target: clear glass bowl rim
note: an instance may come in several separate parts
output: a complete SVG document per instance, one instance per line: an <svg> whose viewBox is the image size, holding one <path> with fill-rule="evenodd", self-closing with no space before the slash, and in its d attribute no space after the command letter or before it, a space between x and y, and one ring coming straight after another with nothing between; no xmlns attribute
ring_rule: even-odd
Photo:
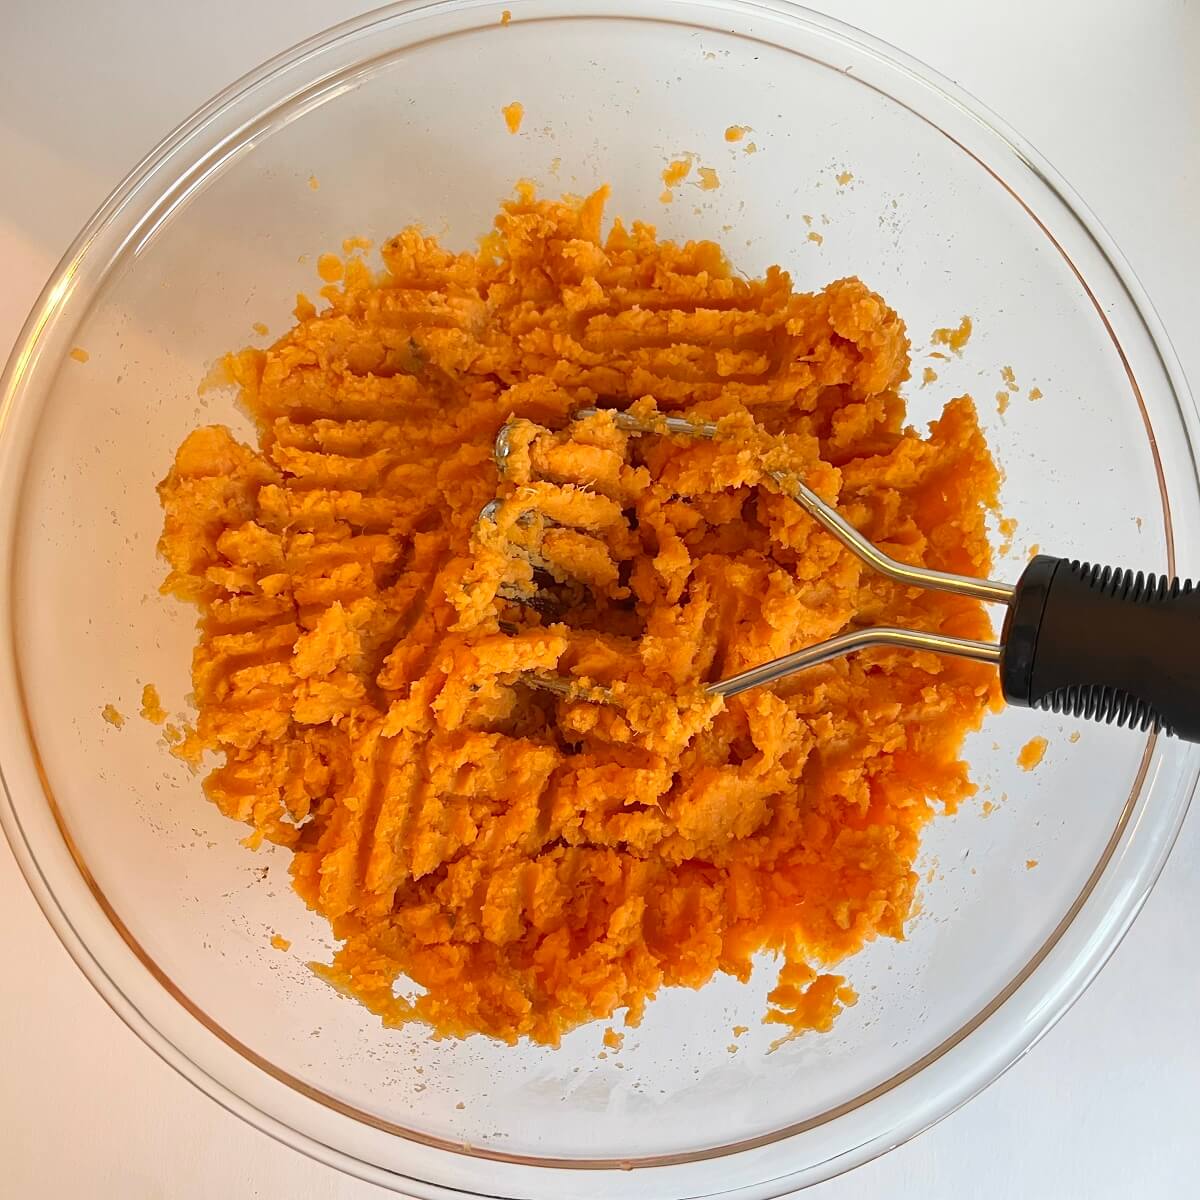
<svg viewBox="0 0 1200 1200"><path fill-rule="evenodd" d="M336 84L338 76L363 67L361 59L331 75L308 74L304 88L288 87L288 77L319 66L322 53L392 23L453 9L485 15L472 29L494 22L495 0L402 0L333 27L274 57L215 96L154 148L111 193L64 255L21 331L0 382L0 446L10 417L38 380L54 330L86 307L97 286L137 243L120 233L119 220L133 218L133 230L143 238L186 196L195 165L247 133L237 108L261 92L256 125L304 94L315 97ZM1037 1019L1011 1022L1006 1037L994 1039L988 1060L911 1117L832 1159L768 1182L753 1195L776 1196L849 1169L921 1132L994 1080L1039 1040L1077 999L1119 943L1156 881L1184 818L1200 767L1200 751L1192 751L1160 836L1120 900L1094 921L1103 935L1084 938L1050 1000L1040 1005ZM99 961L75 927L67 907L48 883L22 826L0 762L0 818L19 865L44 914L83 973L129 1027L174 1068L217 1101L259 1129L316 1158L373 1182L416 1189L428 1197L465 1194L399 1175L315 1139L230 1089L182 1049L138 1008L136 987L124 985ZM1194 475L1198 422L1181 368L1153 306L1105 229L1049 164L1008 126L962 89L905 53L844 23L784 0L688 0L688 7L723 13L785 17L862 48L969 114L1057 195L1092 241L1122 285L1157 352L1189 439ZM1149 735L1139 775L1108 848L1085 889L1048 942L988 1006L929 1055L847 1107L858 1108L914 1078L994 1017L1067 933L1107 865L1141 793L1157 742ZM837 1109L798 1127L787 1127L752 1142L637 1162L533 1159L436 1140L397 1126L386 1131L429 1146L511 1165L591 1170L666 1166L744 1152L792 1137L844 1114ZM165 988L187 1011L250 1062L315 1103L378 1127L379 1122L307 1087L239 1045L187 1002L144 955L99 893L55 809L61 835L91 893L147 972L136 985ZM566 5L552 19L662 20L660 16L639 13L633 3L588 2ZM1168 568L1173 574L1175 545L1164 491ZM415 20L411 49L424 40ZM162 183L164 172L173 166L177 173ZM56 808L43 778L48 805Z"/></svg>

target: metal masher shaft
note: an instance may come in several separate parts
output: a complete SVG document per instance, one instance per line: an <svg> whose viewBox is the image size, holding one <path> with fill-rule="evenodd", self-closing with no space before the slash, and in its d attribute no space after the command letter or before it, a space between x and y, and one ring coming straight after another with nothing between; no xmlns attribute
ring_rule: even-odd
<svg viewBox="0 0 1200 1200"><path fill-rule="evenodd" d="M886 646L945 654L995 665L1000 661L1001 647L996 644L895 627L873 627L844 633L705 686L705 693L728 698L756 688L776 683L804 670L847 654L866 649ZM548 691L567 699L607 700L610 692L602 686L582 685L567 677L530 672L526 681L536 689Z"/></svg>
<svg viewBox="0 0 1200 1200"><path fill-rule="evenodd" d="M728 697L762 686L774 683L806 669L856 651L874 647L887 646L946 654L981 662L996 664L1000 661L1001 649L1000 645L934 633L891 627L873 627L844 633L706 686L707 693Z"/></svg>

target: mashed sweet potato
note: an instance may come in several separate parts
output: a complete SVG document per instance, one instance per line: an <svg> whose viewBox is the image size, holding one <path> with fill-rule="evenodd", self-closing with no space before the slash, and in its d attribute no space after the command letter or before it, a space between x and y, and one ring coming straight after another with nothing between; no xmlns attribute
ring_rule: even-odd
<svg viewBox="0 0 1200 1200"><path fill-rule="evenodd" d="M968 574L989 569L985 516L998 482L969 397L953 400L925 436L904 425L909 343L900 317L856 278L800 294L778 267L755 281L736 276L716 244L660 242L649 225L601 227L604 191L581 202L543 202L523 187L475 253L454 254L412 228L386 242L379 276L352 257L320 313L302 305L298 324L267 351L243 350L225 364L258 424L258 445L242 445L222 426L194 431L161 486L168 592L200 605L200 635L192 666L198 723L184 750L218 755L204 788L222 812L291 850L295 890L329 921L341 947L321 974L392 1023L422 1019L440 1033L555 1042L573 1026L623 1010L630 1024L663 985L701 986L719 970L745 979L757 951L774 950L786 960L769 1018L793 1029L826 1028L854 993L826 969L879 935L901 938L918 879L912 867L923 825L973 791L959 746L998 694L990 668L935 656L882 649L832 663L721 704L701 685L859 624L895 623L985 638L990 620L975 601L906 589L870 573L762 477L766 465L786 463L894 556ZM568 426L574 411L597 403L721 422L714 442L623 434L606 415ZM563 584L557 613L512 602L513 588L532 587L520 539L535 535ZM600 702L559 697L527 685L529 670L576 677ZM492 465L493 438L510 414L525 419L503 482ZM482 505L501 497L496 523L477 521Z"/></svg>

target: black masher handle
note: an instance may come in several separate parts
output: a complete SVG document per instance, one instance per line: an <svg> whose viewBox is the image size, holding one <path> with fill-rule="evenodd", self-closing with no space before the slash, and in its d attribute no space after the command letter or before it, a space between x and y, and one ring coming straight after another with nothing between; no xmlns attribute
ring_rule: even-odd
<svg viewBox="0 0 1200 1200"><path fill-rule="evenodd" d="M1005 624L1000 671L1003 691L1008 702L1144 730L1155 728L1192 742L1200 742L1200 590L1190 581L1169 580L1162 576L1041 555L1032 559L1018 582Z"/></svg>

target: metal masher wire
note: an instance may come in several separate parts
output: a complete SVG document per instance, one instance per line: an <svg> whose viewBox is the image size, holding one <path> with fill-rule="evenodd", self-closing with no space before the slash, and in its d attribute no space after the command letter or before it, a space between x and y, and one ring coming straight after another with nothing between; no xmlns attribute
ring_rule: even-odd
<svg viewBox="0 0 1200 1200"><path fill-rule="evenodd" d="M982 601L1009 604L1014 593L1014 586L1004 582L973 578L900 562L885 554L801 481L784 472L772 471L768 475L815 520L861 559L881 574L897 582L917 587L968 596ZM613 415L617 427L630 432L647 433L667 433L706 439L714 439L719 428L713 423L694 423L678 417L665 417L654 423L643 422L628 413L615 411ZM590 408L578 411L577 420L605 410ZM498 436L496 450L498 467L500 462L500 440ZM507 455L508 439L505 435L503 452Z"/></svg>
<svg viewBox="0 0 1200 1200"><path fill-rule="evenodd" d="M706 686L707 693L728 697L775 682L813 666L859 650L884 646L946 654L990 664L1000 664L1003 648L999 643L985 642L926 631L884 626L849 631ZM769 477L835 538L880 574L904 585L962 595L990 603L1011 604L1015 590L1013 584L969 577L900 562L884 553L800 480L783 471L770 471ZM623 411L586 408L574 414L578 420L608 411L619 429L634 433L664 434L711 439L719 432L716 424L666 416L647 422ZM581 688L565 677L530 673L530 684L563 696L582 694L606 696L605 688ZM511 419L498 431L493 452L498 472L504 476L511 451ZM480 513L483 519L494 519L497 502L493 501Z"/></svg>

